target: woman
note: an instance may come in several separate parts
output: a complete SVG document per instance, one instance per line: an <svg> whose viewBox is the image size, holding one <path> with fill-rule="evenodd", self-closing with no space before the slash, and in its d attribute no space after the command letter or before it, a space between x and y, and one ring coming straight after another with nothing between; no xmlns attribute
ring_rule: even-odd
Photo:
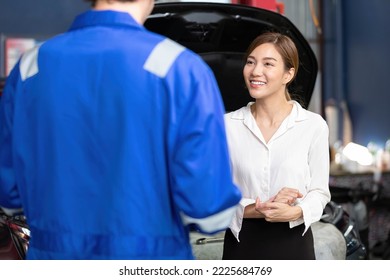
<svg viewBox="0 0 390 280"><path fill-rule="evenodd" d="M329 160L328 127L324 119L319 115L306 110L297 102L292 100L288 91L288 86L294 79L298 71L299 59L296 46L290 38L278 33L264 33L256 38L248 48L243 74L249 93L255 100L246 106L225 115L225 121L234 179L241 189L243 197L229 229L225 233L223 259L315 259L313 238L310 225L320 219L324 208L330 200L330 193L328 185L329 175Z"/></svg>

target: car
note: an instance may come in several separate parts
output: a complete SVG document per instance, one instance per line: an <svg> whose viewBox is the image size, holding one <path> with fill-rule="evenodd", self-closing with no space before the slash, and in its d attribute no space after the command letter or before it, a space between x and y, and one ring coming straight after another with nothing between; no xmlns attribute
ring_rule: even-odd
<svg viewBox="0 0 390 280"><path fill-rule="evenodd" d="M219 85L226 112L234 111L248 104L252 99L245 88L242 72L245 52L251 41L262 32L269 31L276 31L287 35L292 38L298 49L300 60L299 70L296 78L289 88L294 98L298 99L307 110L313 92L317 76L318 66L316 57L310 45L298 28L286 17L279 13L264 9L247 5L209 2L157 2L152 13L145 23L145 27L150 30L166 36L190 49L200 55L213 71ZM312 225L315 244L316 259L367 259L366 249L360 238L358 229L354 220L340 205L332 201L325 207L323 216L321 220ZM195 257L199 259L220 259L222 255L224 231L211 236L192 231L190 236Z"/></svg>
<svg viewBox="0 0 390 280"><path fill-rule="evenodd" d="M300 68L296 78L289 88L291 93L296 93L296 97L300 99L307 109L315 85L318 69L318 64L314 52L305 38L289 19L278 13L263 9L245 5L220 3L194 2L157 2L153 11L145 23L145 28L164 35L192 50L200 55L209 65L214 72L221 90L226 111L232 111L246 105L251 99L244 86L244 81L242 77L243 56L249 44L256 36L265 31L277 31L289 35L294 41L298 49L300 57Z"/></svg>
<svg viewBox="0 0 390 280"><path fill-rule="evenodd" d="M26 258L26 253L28 248L30 236L30 231L24 215L9 216L4 213L0 207L0 260L22 260Z"/></svg>

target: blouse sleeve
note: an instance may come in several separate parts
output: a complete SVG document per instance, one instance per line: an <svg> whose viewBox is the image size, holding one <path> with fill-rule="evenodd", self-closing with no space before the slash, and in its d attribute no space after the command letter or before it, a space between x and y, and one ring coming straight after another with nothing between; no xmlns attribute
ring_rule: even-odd
<svg viewBox="0 0 390 280"><path fill-rule="evenodd" d="M239 233L241 229L243 220L245 207L251 204L255 203L255 201L254 199L246 198L242 198L239 203L238 207L237 207L234 215L230 225L229 227L235 237L236 237L237 241L239 241Z"/></svg>
<svg viewBox="0 0 390 280"><path fill-rule="evenodd" d="M307 194L300 202L298 206L302 208L303 214L303 220L302 218L298 220L290 222L290 227L293 227L304 222L305 226L305 230L303 234L307 231L311 224L320 220L323 213L323 210L331 198L329 187L329 142L328 143L329 130L325 121L322 118L318 125L318 130L314 133L315 137L313 139L309 152L308 160L311 178Z"/></svg>

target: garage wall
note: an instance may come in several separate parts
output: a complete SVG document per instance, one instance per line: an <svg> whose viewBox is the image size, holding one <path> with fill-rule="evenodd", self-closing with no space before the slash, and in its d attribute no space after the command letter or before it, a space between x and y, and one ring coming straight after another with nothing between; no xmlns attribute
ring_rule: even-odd
<svg viewBox="0 0 390 280"><path fill-rule="evenodd" d="M323 95L326 100L334 100L338 103L345 101L348 106L352 123L352 140L362 145L366 145L371 141L382 147L390 135L390 89L388 83L390 72L389 64L390 60L390 35L389 31L390 21L388 14L390 10L390 0L335 0L333 1L323 1L324 33L324 80ZM341 124L340 129L340 138L343 132Z"/></svg>
<svg viewBox="0 0 390 280"><path fill-rule="evenodd" d="M85 2L82 0L30 0L0 0L0 32L9 35L29 36L40 37L53 35L67 30L73 19L76 14L89 8L89 3Z"/></svg>
<svg viewBox="0 0 390 280"><path fill-rule="evenodd" d="M315 87L313 93L308 109L311 111L321 114L323 114L323 103L321 90L322 78L321 53L321 49L319 37L320 37L319 31L315 24L315 20L319 18L320 14L319 9L319 1L313 1L313 14L311 13L310 4L308 0L278 0L275 2L284 4L284 14L300 31L304 36L309 43L315 54L319 65Z"/></svg>
<svg viewBox="0 0 390 280"><path fill-rule="evenodd" d="M72 22L75 16L89 8L89 3L79 0L34 0L30 1L22 0L0 0L0 78L5 76L9 72L9 68L13 65L14 59L11 61L7 60L7 67L5 60L5 50L4 42L6 38L33 38L40 41L67 30ZM20 55L15 53L15 57Z"/></svg>
<svg viewBox="0 0 390 280"><path fill-rule="evenodd" d="M346 91L351 111L351 115L354 126L354 138L363 144L366 144L371 141L382 143L390 137L390 89L389 85L390 69L390 19L389 15L390 9L390 0L350 0L345 2L343 9L345 12L345 28L346 26L345 38L346 66L348 71L346 73Z"/></svg>

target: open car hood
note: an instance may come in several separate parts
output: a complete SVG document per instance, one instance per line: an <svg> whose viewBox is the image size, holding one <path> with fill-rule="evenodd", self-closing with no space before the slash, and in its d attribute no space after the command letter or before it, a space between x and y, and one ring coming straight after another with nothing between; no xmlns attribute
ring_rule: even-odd
<svg viewBox="0 0 390 280"><path fill-rule="evenodd" d="M307 108L311 98L315 84L318 68L316 57L308 42L290 20L278 13L263 9L245 5L198 2L168 2L166 3L156 3L153 11L145 23L147 29L166 36L199 54L208 64L214 72L220 88L226 111L232 111L246 105L249 101L253 100L246 89L242 74L244 63L244 55L251 41L260 34L266 31L277 31L292 37L299 51L300 65L296 79L290 86L289 90L293 97L296 96L303 102L303 106Z"/></svg>

